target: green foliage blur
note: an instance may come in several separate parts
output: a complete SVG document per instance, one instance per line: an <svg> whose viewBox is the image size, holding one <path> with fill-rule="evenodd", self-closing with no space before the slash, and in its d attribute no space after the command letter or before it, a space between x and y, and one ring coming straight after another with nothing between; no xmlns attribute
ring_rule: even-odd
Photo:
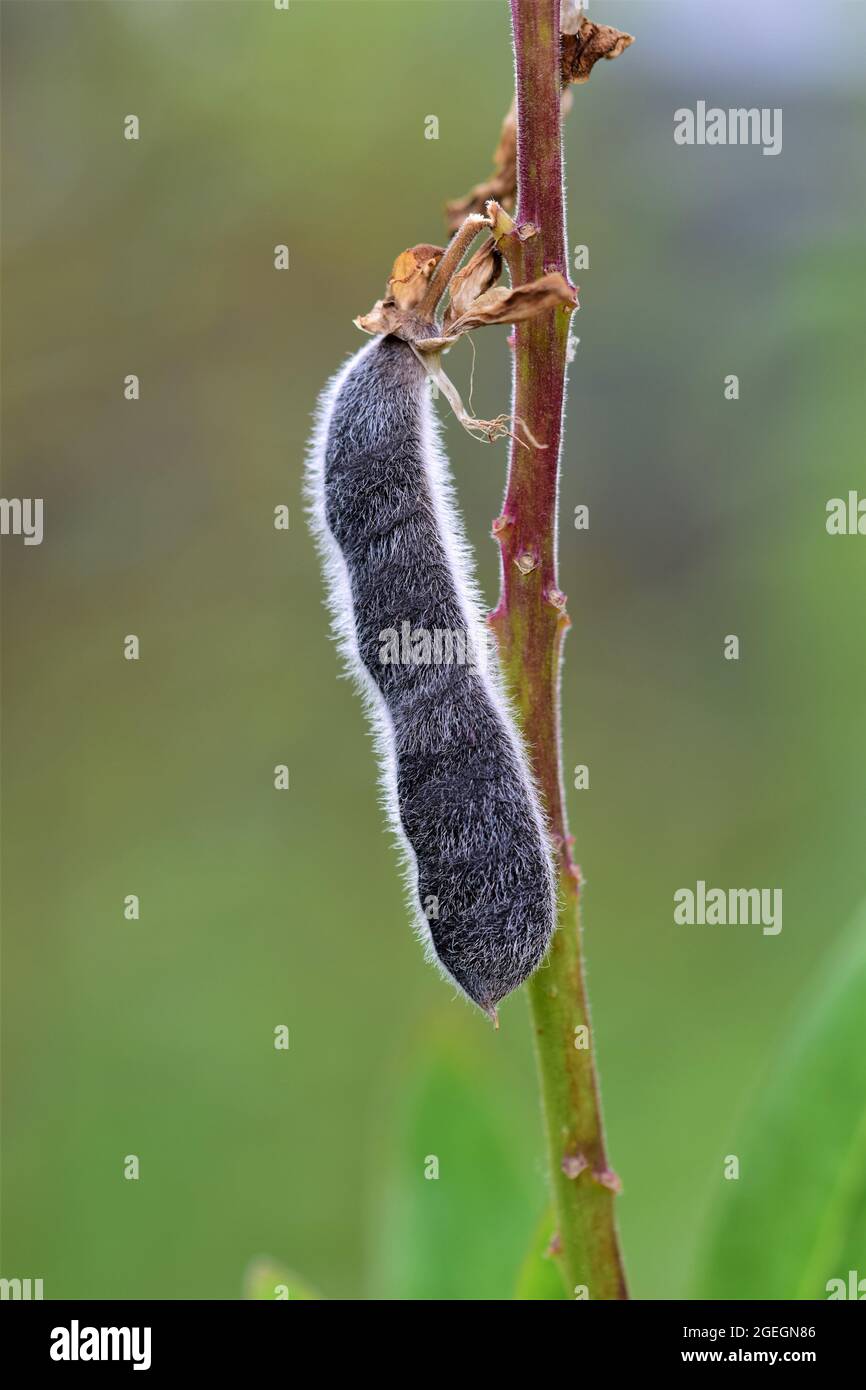
<svg viewBox="0 0 866 1390"><path fill-rule="evenodd" d="M380 295L393 257L408 244L443 239L442 205L486 175L513 82L506 5L495 0L293 0L286 14L265 0L3 0L3 495L45 498L45 543L3 542L3 1276L44 1277L46 1298L241 1298L245 1271L286 1267L322 1298L513 1298L546 1216L544 1153L525 999L507 1000L497 1034L426 966L408 923L360 703L339 672L300 494L304 451L316 393L361 338L351 321ZM571 824L586 882L582 920L611 1158L625 1185L619 1212L632 1289L637 1298L694 1297L729 1193L723 1158L739 1153L744 1185L753 1170L747 1116L758 1112L836 938L865 892L866 539L827 537L825 502L863 484L865 101L838 61L798 70L748 5L753 66L724 68L712 43L670 41L689 4L622 1L592 13L637 35L635 46L577 90L566 133L569 246L586 244L561 485L561 579L572 617L563 682L563 765L588 764L590 789L569 792ZM447 420L448 445L487 600L495 600L498 560L488 532L504 491L505 446L478 445ZM696 102L784 108L784 151L675 147L673 110ZM784 889L784 929L674 927L672 896L695 883ZM506 410L509 370L504 330L477 333L473 404L481 416ZM754 1285L747 1247L711 1277L726 1298ZM863 52L863 9L837 4L848 45ZM800 1295L800 1256L793 1246L772 1287ZM472 348L459 345L448 370L468 394ZM794 1173L781 1165L776 1205L797 1202ZM125 634L140 635L141 661L121 659ZM721 659L725 634L740 635L740 662ZM122 399L126 374L141 376L141 401ZM121 138L126 114L140 116L141 140ZM290 246L290 271L273 270L275 244ZM290 766L290 791L273 790L275 764ZM125 1155L140 1156L140 1181L123 1180ZM272 528L279 503L292 508L288 534ZM141 920L124 920L123 899L140 895ZM726 374L740 375L740 400L723 399ZM571 526L577 504L590 506L589 532ZM273 1049L276 1025L290 1027L290 1050ZM439 140L423 138L429 113L439 116Z"/></svg>
<svg viewBox="0 0 866 1390"><path fill-rule="evenodd" d="M702 1297L759 1299L809 1299L861 1297L866 1288L863 1259L866 1248L866 1049L862 1046L866 1006L866 910L861 910L816 980L809 1003L745 1129L743 1151L748 1161L747 1180L726 1182L705 1258Z"/></svg>

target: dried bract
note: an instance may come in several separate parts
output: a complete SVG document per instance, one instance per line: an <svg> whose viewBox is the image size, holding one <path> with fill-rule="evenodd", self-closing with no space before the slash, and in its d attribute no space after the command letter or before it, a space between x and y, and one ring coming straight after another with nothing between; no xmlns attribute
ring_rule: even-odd
<svg viewBox="0 0 866 1390"><path fill-rule="evenodd" d="M504 119L498 144L493 156L494 169L487 179L476 185L465 197L449 202L446 206L446 215L448 230L453 232L459 227L467 215L473 212L482 212L488 199L494 199L508 209L513 209L516 197L517 177L517 129L514 101Z"/></svg>
<svg viewBox="0 0 866 1390"><path fill-rule="evenodd" d="M633 36L609 26L599 25L584 17L580 22L577 33L562 35L562 80L564 84L587 82L594 64L601 59L611 60L617 57L634 42Z"/></svg>
<svg viewBox="0 0 866 1390"><path fill-rule="evenodd" d="M444 248L422 244L403 251L395 260L388 282L388 296L400 309L409 310L417 307L424 298L430 281L436 268L444 253Z"/></svg>
<svg viewBox="0 0 866 1390"><path fill-rule="evenodd" d="M497 282L502 272L502 256L491 237L454 276L451 282L449 303L444 316L444 321L447 326L467 312L475 301Z"/></svg>

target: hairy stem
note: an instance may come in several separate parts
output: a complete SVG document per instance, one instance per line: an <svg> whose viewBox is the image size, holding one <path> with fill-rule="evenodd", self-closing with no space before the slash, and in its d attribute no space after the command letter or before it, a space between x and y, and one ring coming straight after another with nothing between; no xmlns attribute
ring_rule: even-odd
<svg viewBox="0 0 866 1390"><path fill-rule="evenodd" d="M559 1258L569 1290L585 1285L592 1300L628 1298L614 1215L617 1181L607 1162L582 960L578 918L579 872L570 851L560 767L559 692L562 641L569 622L557 580L556 549L557 492L570 309L565 306L518 324L514 332L513 411L541 446L512 445L503 514L493 526L501 547L501 597L490 621L497 638L504 674L513 696L545 804L557 857L561 892L561 914L547 962L528 983L557 1222ZM518 96L518 201L515 225L501 214L495 233L515 284L522 284L555 269L567 275L561 153L559 0L511 0Z"/></svg>

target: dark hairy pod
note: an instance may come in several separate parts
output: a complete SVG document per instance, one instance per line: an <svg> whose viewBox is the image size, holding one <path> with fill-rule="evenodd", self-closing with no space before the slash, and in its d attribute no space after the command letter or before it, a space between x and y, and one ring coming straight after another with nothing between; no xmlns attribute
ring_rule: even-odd
<svg viewBox="0 0 866 1390"><path fill-rule="evenodd" d="M415 918L432 957L469 998L491 1016L498 1001L521 984L543 960L556 920L555 877L544 823L526 755L506 702L490 648L461 524L454 505L448 466L439 444L423 367L407 342L387 335L368 344L345 365L322 394L308 464L308 490L312 522L326 566L335 631L366 696L376 735L390 818L406 853L407 881Z"/></svg>

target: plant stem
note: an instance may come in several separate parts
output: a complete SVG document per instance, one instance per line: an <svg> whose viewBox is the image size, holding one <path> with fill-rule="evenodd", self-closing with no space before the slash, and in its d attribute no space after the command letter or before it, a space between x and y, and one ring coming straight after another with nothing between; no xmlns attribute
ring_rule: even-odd
<svg viewBox="0 0 866 1390"><path fill-rule="evenodd" d="M567 830L560 765L559 690L562 641L569 622L556 578L557 491L570 309L559 308L516 325L514 344L513 412L545 448L512 442L504 512L493 527L501 547L501 598L489 620L497 637L504 675L515 702L546 809L558 863L562 908L548 960L528 984L546 1130L561 1266L569 1290L585 1285L592 1300L628 1298L613 1207L618 1183L607 1162L582 960L578 918L579 875ZM498 240L516 285L556 269L567 276L561 149L559 0L511 0L518 93L518 201L516 230L506 231ZM525 236L528 222L536 234Z"/></svg>

